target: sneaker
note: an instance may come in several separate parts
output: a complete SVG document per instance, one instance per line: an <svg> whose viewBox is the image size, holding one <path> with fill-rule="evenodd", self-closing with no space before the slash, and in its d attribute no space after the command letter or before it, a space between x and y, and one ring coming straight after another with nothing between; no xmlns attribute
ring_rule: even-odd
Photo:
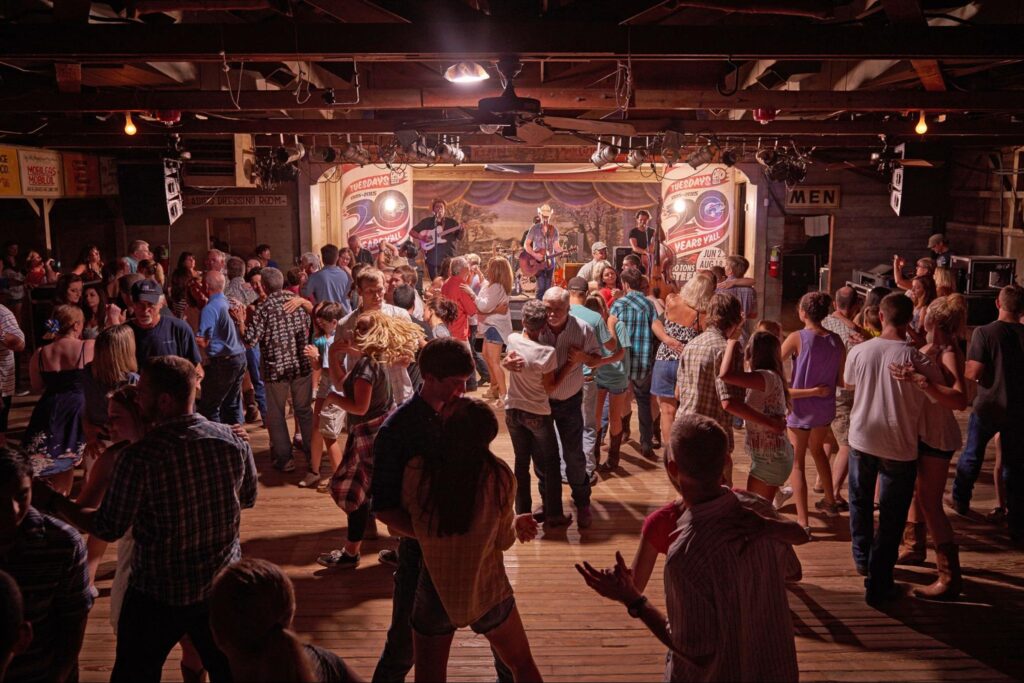
<svg viewBox="0 0 1024 683"><path fill-rule="evenodd" d="M592 515L590 506L588 505L577 509L577 527L580 529L586 529L592 526Z"/></svg>
<svg viewBox="0 0 1024 683"><path fill-rule="evenodd" d="M596 470L591 472L589 476L589 482L592 487L597 485L600 481L599 477Z"/></svg>
<svg viewBox="0 0 1024 683"><path fill-rule="evenodd" d="M996 524L1001 524L1006 520L1007 511L1005 507L996 507L990 512L986 514L985 518L989 523Z"/></svg>
<svg viewBox="0 0 1024 683"><path fill-rule="evenodd" d="M273 468L281 472L288 473L296 471L294 460L289 459L289 460L282 464L276 463L273 464Z"/></svg>
<svg viewBox="0 0 1024 683"><path fill-rule="evenodd" d="M305 475L303 479L298 482L298 487L305 488L309 488L320 484L320 478L317 474L310 472Z"/></svg>
<svg viewBox="0 0 1024 683"><path fill-rule="evenodd" d="M774 499L773 504L776 510L781 509L784 505L793 495L793 490L791 486L783 486L778 489Z"/></svg>
<svg viewBox="0 0 1024 683"><path fill-rule="evenodd" d="M543 506L540 506L532 511L532 516L534 520L538 523L544 523L546 518L545 512Z"/></svg>
<svg viewBox="0 0 1024 683"><path fill-rule="evenodd" d="M397 550L391 549L385 549L378 552L378 559L379 563L395 567L398 565L398 555Z"/></svg>
<svg viewBox="0 0 1024 683"><path fill-rule="evenodd" d="M293 435L292 444L293 448L299 450L303 450L303 443L301 433L297 432Z"/></svg>
<svg viewBox="0 0 1024 683"><path fill-rule="evenodd" d="M327 568L352 569L356 568L360 562L360 555L350 555L342 550L337 549L317 556L317 563Z"/></svg>
<svg viewBox="0 0 1024 683"><path fill-rule="evenodd" d="M331 479L332 478L328 477L320 480L317 486L317 492L325 494L329 492L330 488Z"/></svg>

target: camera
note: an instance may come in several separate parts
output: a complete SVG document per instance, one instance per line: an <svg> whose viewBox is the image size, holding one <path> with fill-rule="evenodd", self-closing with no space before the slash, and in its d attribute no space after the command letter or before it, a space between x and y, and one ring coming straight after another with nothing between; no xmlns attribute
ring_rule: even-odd
<svg viewBox="0 0 1024 683"><path fill-rule="evenodd" d="M48 262L52 270L57 271L61 271L61 263L59 260L50 258Z"/></svg>

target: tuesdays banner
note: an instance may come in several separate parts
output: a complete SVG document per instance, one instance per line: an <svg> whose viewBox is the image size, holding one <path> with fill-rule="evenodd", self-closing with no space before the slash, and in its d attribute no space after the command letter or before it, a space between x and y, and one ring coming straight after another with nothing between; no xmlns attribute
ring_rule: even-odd
<svg viewBox="0 0 1024 683"><path fill-rule="evenodd" d="M358 167L345 165L343 169L342 179L343 189L343 225L347 236L358 235L364 248L376 251L381 241L395 243L405 240L411 227L413 186L410 169L393 170L382 169L372 166Z"/></svg>
<svg viewBox="0 0 1024 683"><path fill-rule="evenodd" d="M696 171L688 165L683 164L667 170L662 183L662 203L661 224L664 228L666 242L676 256L672 271L673 279L683 281L690 279L696 271L723 264L734 215L733 200L735 193L733 170L721 164L709 164Z"/></svg>

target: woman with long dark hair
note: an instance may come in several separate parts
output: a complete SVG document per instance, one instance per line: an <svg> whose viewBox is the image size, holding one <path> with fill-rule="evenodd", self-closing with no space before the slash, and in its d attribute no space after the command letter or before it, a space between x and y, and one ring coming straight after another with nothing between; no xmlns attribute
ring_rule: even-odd
<svg viewBox="0 0 1024 683"><path fill-rule="evenodd" d="M170 277L169 296L171 309L174 315L180 319L185 319L186 310L189 303L188 296L190 284L199 276L195 269L196 261L193 253L185 251L180 254L177 266Z"/></svg>
<svg viewBox="0 0 1024 683"><path fill-rule="evenodd" d="M409 527L421 545L427 570L421 574L411 621L414 632L416 681L446 681L448 656L455 629L467 626L485 636L517 681L541 681L504 567L503 554L517 539L524 542L536 537L537 525L531 514L513 515L516 481L511 469L490 451L489 446L498 433L498 422L492 410L481 400L460 397L449 405L443 416L442 441L459 447L437 450L438 456L413 458L406 467L403 484L403 506L409 515Z"/></svg>
<svg viewBox="0 0 1024 683"><path fill-rule="evenodd" d="M103 276L103 260L98 246L94 244L89 244L82 249L76 262L73 268L70 272L81 277L83 281L87 283L102 280Z"/></svg>

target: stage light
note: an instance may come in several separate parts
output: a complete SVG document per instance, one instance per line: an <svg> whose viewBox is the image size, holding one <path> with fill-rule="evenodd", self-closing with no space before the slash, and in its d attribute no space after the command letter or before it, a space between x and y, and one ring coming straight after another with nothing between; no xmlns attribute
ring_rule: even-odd
<svg viewBox="0 0 1024 683"><path fill-rule="evenodd" d="M501 130L502 126L498 124L481 124L478 129L484 134L497 134Z"/></svg>
<svg viewBox="0 0 1024 683"><path fill-rule="evenodd" d="M275 159L279 165L283 166L296 163L305 156L305 149L302 144L297 142L292 145L278 147L275 151Z"/></svg>
<svg viewBox="0 0 1024 683"><path fill-rule="evenodd" d="M647 159L647 150L643 149L632 149L627 156L627 163L635 169L640 167Z"/></svg>
<svg viewBox="0 0 1024 683"><path fill-rule="evenodd" d="M679 161L679 153L677 149L671 145L667 147L663 147L661 151L661 155L665 164L670 167Z"/></svg>
<svg viewBox="0 0 1024 683"><path fill-rule="evenodd" d="M727 148L721 152L720 161L728 167L734 166L738 162L738 157L734 148Z"/></svg>
<svg viewBox="0 0 1024 683"><path fill-rule="evenodd" d="M919 114L919 118L914 130L919 135L924 135L928 131L928 127L927 122L925 117L925 113L922 109Z"/></svg>
<svg viewBox="0 0 1024 683"><path fill-rule="evenodd" d="M132 119L131 112L125 112L125 118L124 133L130 136L134 136L137 132L137 129Z"/></svg>
<svg viewBox="0 0 1024 683"><path fill-rule="evenodd" d="M489 75L483 67L475 62L460 62L451 66L445 72L444 77L448 82L461 84L470 83L475 83L489 79Z"/></svg>
<svg viewBox="0 0 1024 683"><path fill-rule="evenodd" d="M363 166L371 162L372 158L368 150L362 144L358 143L346 143L342 145L339 151L341 160L345 162L351 163Z"/></svg>
<svg viewBox="0 0 1024 683"><path fill-rule="evenodd" d="M591 162L599 169L609 163L613 163L616 159L619 153L619 148L614 144L603 144L598 142L596 151L591 158Z"/></svg>
<svg viewBox="0 0 1024 683"><path fill-rule="evenodd" d="M677 214L682 214L685 208L685 203L682 198L678 198L673 201L672 207L673 211Z"/></svg>
<svg viewBox="0 0 1024 683"><path fill-rule="evenodd" d="M336 102L335 92L333 88L329 88L324 91L321 96L324 103L329 106L333 106Z"/></svg>

